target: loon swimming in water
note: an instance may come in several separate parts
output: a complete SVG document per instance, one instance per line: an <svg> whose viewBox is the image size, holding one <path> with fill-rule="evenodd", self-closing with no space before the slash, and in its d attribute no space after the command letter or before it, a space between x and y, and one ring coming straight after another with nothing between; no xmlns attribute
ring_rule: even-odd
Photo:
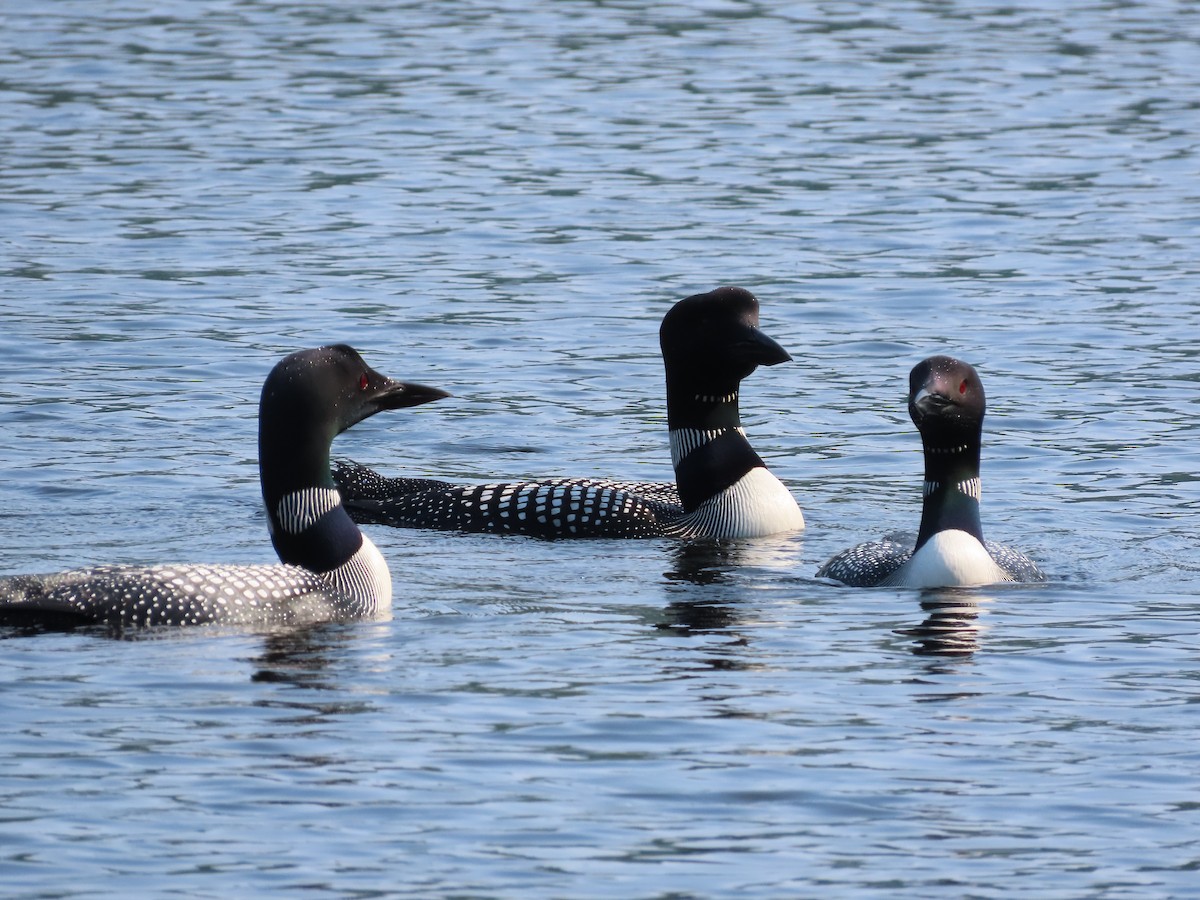
<svg viewBox="0 0 1200 900"><path fill-rule="evenodd" d="M669 436L676 483L638 483L586 478L563 478L469 485L414 478L387 478L353 462L338 462L333 473L351 516L359 522L471 532L516 533L546 538L623 537L754 537L804 528L803 514L788 489L770 472L748 442L741 426L738 401L739 383L761 365L772 366L792 359L782 347L759 330L759 302L751 292L737 287L724 287L678 301L665 315L659 334L665 368Z"/></svg>
<svg viewBox="0 0 1200 900"><path fill-rule="evenodd" d="M978 585L1000 582L1034 582L1046 580L1039 567L1019 551L983 539L979 508L981 435L985 408L984 389L973 366L941 354L922 361L911 370L908 411L922 438L925 464L922 517L915 544L892 537L859 545L835 555L815 574L856 587L889 586L925 588Z"/></svg>
<svg viewBox="0 0 1200 900"><path fill-rule="evenodd" d="M330 474L329 453L334 436L380 411L414 406L450 396L438 389L392 380L371 369L351 346L337 345L297 352L281 360L268 375L262 391L259 415L259 460L261 484L272 541L282 565L214 565L196 564L141 566L108 565L47 575L20 575L0 578L0 623L68 625L98 623L122 627L216 623L239 625L281 625L385 615L390 612L391 578L385 559L345 512Z"/></svg>

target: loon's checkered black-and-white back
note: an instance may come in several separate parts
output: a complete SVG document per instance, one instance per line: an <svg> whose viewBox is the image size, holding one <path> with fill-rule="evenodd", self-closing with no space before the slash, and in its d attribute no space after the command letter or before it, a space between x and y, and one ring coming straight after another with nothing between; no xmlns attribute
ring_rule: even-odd
<svg viewBox="0 0 1200 900"><path fill-rule="evenodd" d="M976 585L1005 581L1028 582L1045 581L1045 575L1030 558L1010 547L984 539L980 517L981 482L979 475L982 427L986 404L982 385L974 368L950 357L934 356L919 363L910 373L909 412L922 437L925 466L921 526L916 538L898 539L894 536L854 546L832 557L815 573L853 587L893 586L925 588Z"/></svg>
<svg viewBox="0 0 1200 900"><path fill-rule="evenodd" d="M197 564L142 566L106 565L45 575L22 575L0 578L0 622L49 625L99 623L119 627L221 623L271 627L390 614L391 577L384 557L348 516L330 479L328 454L332 436L380 410L412 406L446 396L443 391L390 380L369 368L352 348L341 345L292 354L275 367L265 383L260 408L260 474L272 540L283 565L219 565Z"/></svg>
<svg viewBox="0 0 1200 900"><path fill-rule="evenodd" d="M803 517L793 497L753 451L741 427L738 400L739 383L760 365L774 365L791 359L781 347L758 329L758 300L741 288L721 288L677 302L664 318L659 334L666 374L668 424L676 484L614 481L590 478L554 478L467 485L417 478L390 478L346 460L335 465L334 476L351 515L359 522L470 532L517 533L546 538L617 537L737 537L762 535L803 528Z"/></svg>
<svg viewBox="0 0 1200 900"><path fill-rule="evenodd" d="M346 504L351 516L361 523L470 532L522 534L545 538L747 537L803 528L803 516L790 493L765 467L755 467L734 483L689 511L681 505L677 485L664 482L633 482L579 478L565 478L471 485L447 485L424 490L409 483L402 491L389 491L389 479L348 460L335 463L335 475L348 497ZM361 490L358 485L373 484L373 490Z"/></svg>
<svg viewBox="0 0 1200 900"><path fill-rule="evenodd" d="M674 485L625 483L594 479L563 478L474 485L456 485L388 493L386 479L358 464L339 462L336 469L338 480L353 498L346 504L358 522L470 532L517 533L540 537L647 537L667 533L682 512ZM379 499L354 492L353 484L360 479L378 483L384 491Z"/></svg>
<svg viewBox="0 0 1200 900"><path fill-rule="evenodd" d="M219 623L233 625L282 626L373 614L375 606L364 597L333 591L327 579L299 567L275 564L238 566L193 564L148 566L103 566L39 576L14 576L0 581L0 615L9 623L23 621L96 622L128 628L158 625L189 625Z"/></svg>

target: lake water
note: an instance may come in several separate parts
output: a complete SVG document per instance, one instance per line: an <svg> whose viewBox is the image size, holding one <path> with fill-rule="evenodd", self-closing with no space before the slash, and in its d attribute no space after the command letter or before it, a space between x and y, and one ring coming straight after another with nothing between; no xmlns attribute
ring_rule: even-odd
<svg viewBox="0 0 1200 900"><path fill-rule="evenodd" d="M58 2L0 6L0 507L0 573L47 571L95 562L271 561L254 465L260 382L277 358L300 347L348 340L382 372L447 388L455 399L370 420L339 440L337 451L391 473L473 479L570 474L669 479L657 325L675 299L731 282L761 297L763 327L796 357L744 384L743 417L754 445L802 502L806 534L706 548L667 541L564 543L371 529L394 572L394 618L276 635L200 629L122 641L87 633L3 634L0 651L0 893L13 897L197 896L1134 898L1200 896L1200 492L1200 6L1171 2L994 3L477 2ZM921 446L903 408L908 368L935 351L976 364L989 394L983 466L985 532L1042 562L1049 584L936 594L838 589L811 576L835 550L918 522Z"/></svg>

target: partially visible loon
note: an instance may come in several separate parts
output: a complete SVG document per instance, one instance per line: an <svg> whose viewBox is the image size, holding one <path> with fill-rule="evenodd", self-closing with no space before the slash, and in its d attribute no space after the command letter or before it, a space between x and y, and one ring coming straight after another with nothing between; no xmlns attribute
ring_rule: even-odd
<svg viewBox="0 0 1200 900"><path fill-rule="evenodd" d="M0 578L0 623L65 625L99 623L120 627L222 623L237 625L285 625L390 614L392 581L385 559L345 512L330 474L329 449L335 435L382 410L416 406L450 395L438 389L389 379L369 367L351 346L337 345L291 353L274 367L263 386L259 414L259 461L261 485L272 541L282 565L217 565L195 564L142 566L108 565L47 575L20 575Z"/></svg>
<svg viewBox="0 0 1200 900"><path fill-rule="evenodd" d="M857 587L890 586L925 588L978 585L1000 582L1043 582L1046 576L1027 556L1013 549L984 539L980 517L980 459L982 426L985 410L985 395L978 374L971 365L940 354L922 361L911 370L908 411L922 438L925 464L922 516L916 542L892 537L859 545L835 555L815 574Z"/></svg>
<svg viewBox="0 0 1200 900"><path fill-rule="evenodd" d="M333 474L352 517L361 522L471 532L516 533L546 538L653 537L752 537L802 529L805 521L796 500L753 450L741 426L738 398L740 383L760 365L772 366L792 359L782 347L759 330L759 302L751 292L737 287L723 287L679 301L666 313L659 332L665 370L669 436L676 483L639 483L586 478L562 478L469 485L414 478L387 478L353 462L338 462Z"/></svg>

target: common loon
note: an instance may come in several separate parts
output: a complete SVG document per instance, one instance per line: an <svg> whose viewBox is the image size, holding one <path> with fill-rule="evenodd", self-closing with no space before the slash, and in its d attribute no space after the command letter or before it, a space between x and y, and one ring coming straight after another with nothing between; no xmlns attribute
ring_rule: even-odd
<svg viewBox="0 0 1200 900"><path fill-rule="evenodd" d="M889 586L926 588L977 585L999 582L1044 582L1045 574L1027 557L1014 549L983 539L979 509L981 437L986 398L978 374L971 365L941 354L921 361L910 373L908 411L922 438L925 464L922 516L915 543L892 536L850 548L834 556L815 574L856 587Z"/></svg>
<svg viewBox="0 0 1200 900"><path fill-rule="evenodd" d="M414 478L387 478L354 462L338 462L333 473L351 516L360 522L472 532L516 533L546 538L623 537L754 537L804 528L803 514L789 491L768 469L750 445L741 426L738 401L739 383L761 365L772 366L792 359L782 347L759 330L759 302L751 292L737 287L723 287L678 301L667 313L660 328L660 343L665 366L668 424L676 484L614 481L588 478L562 478L469 485Z"/></svg>
<svg viewBox="0 0 1200 900"><path fill-rule="evenodd" d="M261 486L273 545L283 565L108 565L47 575L20 575L0 578L0 623L65 625L99 623L120 627L222 623L237 625L283 625L390 614L391 577L384 557L346 514L330 475L329 452L334 436L381 410L417 406L449 395L435 388L392 380L371 369L351 346L336 345L292 353L274 367L263 386L259 412L259 462Z"/></svg>

